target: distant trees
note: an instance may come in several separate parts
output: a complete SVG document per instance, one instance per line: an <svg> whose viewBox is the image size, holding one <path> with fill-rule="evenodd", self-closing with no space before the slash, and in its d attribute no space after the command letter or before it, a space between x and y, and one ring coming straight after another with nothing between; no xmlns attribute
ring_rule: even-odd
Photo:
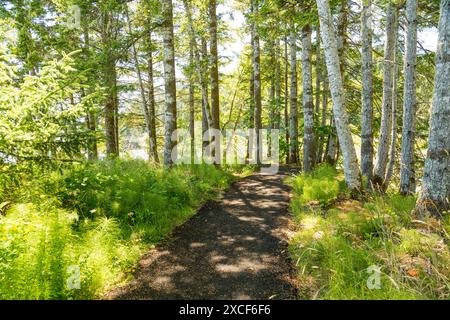
<svg viewBox="0 0 450 320"><path fill-rule="evenodd" d="M396 1L366 0L357 1L339 0L272 1L246 0L232 2L233 9L241 11L246 19L240 30L232 30L234 15L222 12L222 6L230 6L230 2L187 0L137 0L126 3L116 0L89 1L77 0L81 15L80 26L60 22L78 11L65 11L74 1L62 0L57 5L31 0L7 0L2 4L0 29L3 73L9 74L1 84L8 100L12 83L20 94L27 91L22 85L35 83L47 89L45 83L33 79L62 66L48 67L71 52L71 62L64 64L73 84L62 94L67 78L49 79L60 97L51 101L61 109L43 108L43 113L55 112L55 135L32 135L35 140L29 144L42 147L35 155L19 141L20 153L0 135L0 159L49 158L70 157L93 160L130 154L145 139L149 161L172 165L176 151L185 156L182 136L178 147L174 134L177 128L189 129L192 160L197 139L204 138L202 151L208 150L217 164L222 154L218 140L206 134L208 129L255 129L257 136L248 136L247 159L262 163L264 137L259 129L280 129L280 160L300 167L309 173L320 162L343 166L349 190L363 191L362 176L370 192L385 192L394 188L404 195L415 194L416 185L423 189L417 206L420 212L430 211L429 202L440 208L447 207L448 163L447 125L448 87L447 65L448 1L441 1L440 44L435 65L433 52L418 45L418 30L435 25L438 19L436 0L422 7L417 0ZM250 35L249 43L244 43L234 69L222 68L230 57L228 51L219 51L233 37ZM0 115L4 131L17 121L17 113L10 117L11 106L3 100ZM30 119L47 124L38 111ZM73 111L65 123L59 111ZM26 137L32 127L18 125ZM359 136L361 149L359 165L356 153ZM202 132L194 130L196 121L202 121ZM425 161L424 178L421 182L421 164ZM63 150L64 141L70 141L70 150ZM423 155L429 134L427 159ZM400 123L402 128L400 154L399 149ZM427 111L433 105L429 124ZM270 156L274 150L269 148L265 154ZM21 108L22 102L10 99ZM430 93L435 85L433 101ZM184 72L175 72L180 65Z"/></svg>

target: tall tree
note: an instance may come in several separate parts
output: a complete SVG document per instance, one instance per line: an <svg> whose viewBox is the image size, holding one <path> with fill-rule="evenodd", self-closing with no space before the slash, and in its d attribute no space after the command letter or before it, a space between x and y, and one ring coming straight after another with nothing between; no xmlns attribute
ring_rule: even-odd
<svg viewBox="0 0 450 320"><path fill-rule="evenodd" d="M285 35L284 40L284 91L284 122L285 134L286 146L290 146L289 117L289 111L288 107L289 103L289 70L288 47L288 37L289 36ZM286 153L286 163L290 163L290 148Z"/></svg>
<svg viewBox="0 0 450 320"><path fill-rule="evenodd" d="M211 106L212 124L212 128L215 129L220 130L220 112L219 89L218 55L217 17L216 10L217 5L216 0L209 0L209 28L210 50L210 67L211 89ZM217 141L214 141L215 145L215 150L220 156L220 141L218 138ZM217 159L220 164L220 157L217 157Z"/></svg>
<svg viewBox="0 0 450 320"><path fill-rule="evenodd" d="M339 9L337 23L337 45L338 55L340 63L340 68L341 76L343 83L343 100L345 104L346 98L345 74L346 66L346 57L345 53L347 48L347 39L348 17L348 0L340 0L338 7ZM335 120L332 118L330 122L330 133L328 139L327 149L326 162L332 165L334 165L338 158L339 153L338 144L338 138L336 134Z"/></svg>
<svg viewBox="0 0 450 320"><path fill-rule="evenodd" d="M289 163L295 164L299 162L299 153L298 130L298 121L297 98L297 45L296 43L297 37L293 24L290 36L290 70L291 68L290 77L290 115L289 136L290 140L289 157Z"/></svg>
<svg viewBox="0 0 450 320"><path fill-rule="evenodd" d="M105 119L106 155L113 157L119 156L118 117L118 102L117 79L117 73L116 66L117 58L113 48L115 48L115 36L116 32L115 3L106 3L101 5L101 38L103 58L103 66L104 86L106 90L104 113Z"/></svg>
<svg viewBox="0 0 450 320"><path fill-rule="evenodd" d="M397 45L396 48L396 52L394 56L394 64L393 87L392 115L391 143L389 154L389 162L387 167L386 174L383 187L383 190L386 190L390 182L394 172L394 168L396 163L397 141L397 123L398 109L397 111L398 103L398 83L399 61L399 55Z"/></svg>
<svg viewBox="0 0 450 320"><path fill-rule="evenodd" d="M162 13L163 23L162 27L163 49L164 80L165 94L165 111L164 115L165 133L164 156L164 165L173 165L172 151L176 152L176 145L172 137L177 127L176 89L175 66L174 40L173 19L173 9L172 0L162 0Z"/></svg>
<svg viewBox="0 0 450 320"><path fill-rule="evenodd" d="M98 160L98 147L96 133L97 135L97 121L98 121L96 112L93 110L87 110L86 119L87 123L87 127L91 134L88 140L87 150L88 154L88 161L94 161ZM91 61L92 58L91 53L90 41L89 28L89 22L87 18L85 18L82 25L83 33L83 45L84 57L85 61ZM93 79L93 73L89 73L87 82L91 82ZM91 94L92 90L91 88L87 88L87 94ZM83 14L87 14L87 8L83 8L84 10ZM85 89L82 89L82 96L85 96Z"/></svg>
<svg viewBox="0 0 450 320"><path fill-rule="evenodd" d="M260 45L258 28L257 26L259 10L259 0L251 0L252 23L251 28L252 35L253 40L252 47L252 62L254 73L254 126L256 133L256 163L259 164L261 163L262 148L261 141L260 129L262 128L262 115L261 80L260 51Z"/></svg>
<svg viewBox="0 0 450 320"><path fill-rule="evenodd" d="M159 159L157 147L156 124L156 106L154 88L154 70L153 54L154 50L153 48L152 31L149 29L147 32L147 46L148 54L147 63L148 99L147 103L148 103L149 118L150 124L149 139L150 155L153 160L158 163Z"/></svg>
<svg viewBox="0 0 450 320"><path fill-rule="evenodd" d="M348 115L344 107L343 90L343 83L342 79L336 38L329 4L328 0L317 0L317 4L320 22L321 34L325 52L326 63L328 72L330 88L333 104L333 110L336 127L343 158L344 170L346 182L351 192L356 193L361 191L361 177L359 172L357 156L349 126Z"/></svg>
<svg viewBox="0 0 450 320"><path fill-rule="evenodd" d="M191 158L191 163L194 163L195 159L195 89L194 78L192 72L189 75L189 130L190 136ZM189 61L190 68L191 70L195 63L194 58L193 48L191 47L189 51Z"/></svg>
<svg viewBox="0 0 450 320"><path fill-rule="evenodd" d="M421 192L416 205L416 214L420 217L424 217L430 215L441 217L444 212L450 210L450 140L448 136L450 129L450 22L450 0L441 0L440 18L439 27L439 36L436 57L436 72L434 86L434 94L431 112L430 127L430 132L428 140L428 148L422 184Z"/></svg>
<svg viewBox="0 0 450 320"><path fill-rule="evenodd" d="M394 63L395 46L398 27L398 13L399 7L391 1L389 1L387 12L386 29L386 36L384 56L383 85L383 91L382 108L381 123L379 141L377 152L377 160L375 166L373 177L373 184L378 189L382 188L384 181L389 152L389 148L391 141L392 117L392 100L393 92L392 87Z"/></svg>
<svg viewBox="0 0 450 320"><path fill-rule="evenodd" d="M276 117L273 128L276 129L280 129L281 111L281 76L281 57L280 42L278 38L277 39L275 43L275 119Z"/></svg>
<svg viewBox="0 0 450 320"><path fill-rule="evenodd" d="M373 130L372 126L373 118L373 71L372 42L372 27L371 23L372 17L372 0L363 0L363 4L361 28L362 50L362 102L361 143L361 168L362 174L369 181L371 180L373 171Z"/></svg>
<svg viewBox="0 0 450 320"><path fill-rule="evenodd" d="M310 25L305 25L302 30L302 74L303 96L304 129L303 158L303 171L308 172L314 168L316 152L315 143L316 145L314 130L314 108L313 99L312 76L312 67L311 58L312 54L311 43L311 35L312 31Z"/></svg>
<svg viewBox="0 0 450 320"><path fill-rule="evenodd" d="M404 94L403 103L403 116L402 139L401 163L400 172L400 193L404 195L415 193L416 186L415 181L414 156L414 143L416 116L416 77L417 25L417 18L418 0L406 0L406 23L407 21L406 36L405 63L404 62L405 74Z"/></svg>

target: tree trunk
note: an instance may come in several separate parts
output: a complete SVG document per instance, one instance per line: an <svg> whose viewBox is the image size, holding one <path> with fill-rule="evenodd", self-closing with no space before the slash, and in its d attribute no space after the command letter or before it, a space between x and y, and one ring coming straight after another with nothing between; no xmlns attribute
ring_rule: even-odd
<svg viewBox="0 0 450 320"><path fill-rule="evenodd" d="M280 123L281 115L280 117L281 107L281 71L280 62L281 58L280 55L280 43L278 39L277 39L275 43L275 120L273 128L276 129L280 129Z"/></svg>
<svg viewBox="0 0 450 320"><path fill-rule="evenodd" d="M362 175L367 178L368 184L370 187L373 170L373 68L372 45L372 33L373 35L371 20L372 22L372 0L363 0L363 5L361 29L362 47L362 110L361 133L361 167Z"/></svg>
<svg viewBox="0 0 450 320"><path fill-rule="evenodd" d="M262 155L262 151L260 129L262 128L261 111L262 113L261 90L261 85L260 62L260 49L259 36L256 22L258 15L258 0L252 0L251 4L253 17L252 25L253 41L252 50L254 77L254 102L255 108L254 119L256 135L256 163L261 164Z"/></svg>
<svg viewBox="0 0 450 320"><path fill-rule="evenodd" d="M220 114L219 91L218 57L217 28L217 21L216 6L217 8L216 0L209 0L209 26L210 48L210 67L211 89L211 106L212 124L212 128L215 129L220 130ZM218 141L214 141L215 147L214 151L212 155L216 159L214 163L219 164L220 162L220 157L215 157L216 151L220 156L220 139L216 140Z"/></svg>
<svg viewBox="0 0 450 320"><path fill-rule="evenodd" d="M97 117L93 110L88 110L86 116L87 127L91 135L88 139L87 149L88 155L88 161L94 161L98 160L98 152L97 139L96 137ZM89 35L89 31L88 24L84 22L83 29L83 36L84 42L85 58L87 62L91 58L89 52L90 48ZM84 88L82 90L82 95L85 96ZM92 91L89 87L88 89L88 94ZM87 78L90 79L90 77Z"/></svg>
<svg viewBox="0 0 450 320"><path fill-rule="evenodd" d="M274 129L276 120L276 111L275 90L276 92L275 86L276 78L275 80L276 74L276 60L275 53L274 42L275 41L271 40L267 43L269 47L268 49L270 56L270 64L275 67L275 70L271 70L270 75L269 103L269 123L267 135L268 147L267 156L270 158L272 154L271 141L271 137L272 129Z"/></svg>
<svg viewBox="0 0 450 320"><path fill-rule="evenodd" d="M319 125L320 118L321 100L321 96L322 74L321 56L320 35L320 28L318 25L316 28L316 63L315 67L316 71L315 96L315 110L314 115L316 124ZM319 153L321 153L321 137L317 134L315 138L316 149L316 153L315 157L316 159L316 163L321 163L321 157Z"/></svg>
<svg viewBox="0 0 450 320"><path fill-rule="evenodd" d="M118 108L116 73L116 59L111 45L112 39L112 35L113 13L109 12L102 12L102 30L101 34L102 44L102 49L105 56L105 62L103 66L104 84L106 91L104 114L105 120L106 155L110 157L117 157L119 154L118 144L117 113Z"/></svg>
<svg viewBox="0 0 450 320"><path fill-rule="evenodd" d="M210 111L209 102L209 85L207 80L206 82L206 76L208 67L206 62L208 55L208 51L207 42L203 36L201 39L201 51L200 67L200 72L199 76L201 77L200 83L202 95L202 135L205 139L202 142L202 159L205 155L205 151L209 144L209 136L205 136L205 134L210 127L212 122ZM194 51L194 59L195 57L195 49Z"/></svg>
<svg viewBox="0 0 450 320"><path fill-rule="evenodd" d="M289 132L290 140L289 159L291 164L295 164L299 163L299 157L298 134L298 122L297 99L297 53L296 38L296 34L293 30L295 26L292 26L292 30L290 36L290 65L291 69L290 98L290 125Z"/></svg>
<svg viewBox="0 0 450 320"><path fill-rule="evenodd" d="M323 86L322 93L322 100L321 121L321 126L324 128L326 125L327 110L328 102L328 80L326 70L326 66L322 71ZM324 147L325 137L321 136L319 140L319 148L317 158L319 162L325 161L324 160Z"/></svg>
<svg viewBox="0 0 450 320"><path fill-rule="evenodd" d="M191 157L191 164L195 163L195 93L194 78L192 72L189 76L189 131L190 135ZM194 58L193 48L191 46L189 53L189 63L191 67L195 65Z"/></svg>
<svg viewBox="0 0 450 320"><path fill-rule="evenodd" d="M151 30L148 30L148 39L147 37L148 45L148 59L147 63L148 67L147 69L148 77L148 105L150 125L150 134L149 138L150 154L151 158L157 163L159 162L159 159L157 147L156 126L156 107L154 90L153 67L153 48L152 34Z"/></svg>
<svg viewBox="0 0 450 320"><path fill-rule="evenodd" d="M286 35L284 38L284 63L285 61L284 68L284 87L285 91L284 96L284 122L285 134L286 146L290 146L289 123L289 113L288 108L289 96L288 91L289 93L289 80L288 82L289 76L289 70L288 47L288 38ZM290 163L290 150L287 150L286 155L286 163Z"/></svg>
<svg viewBox="0 0 450 320"><path fill-rule="evenodd" d="M249 115L248 122L249 134L247 140L247 153L246 157L247 161L252 158L252 154L251 153L253 149L253 143L254 115L254 91L255 93L254 86L254 70L252 65L251 67L251 71L249 87ZM252 36L251 40L252 46L253 44L253 38Z"/></svg>
<svg viewBox="0 0 450 320"><path fill-rule="evenodd" d="M449 88L450 84L450 0L441 0L441 6L439 28L439 37L436 56L436 70L433 102L431 111L430 128L430 132L428 140L428 147L421 192L416 207L416 214L422 218L430 215L442 217L443 212L450 210L450 140L448 136L450 131L450 92Z"/></svg>
<svg viewBox="0 0 450 320"><path fill-rule="evenodd" d="M415 181L414 156L414 143L416 115L416 70L417 34L417 18L418 0L406 0L406 19L407 23L406 38L405 61L404 65L405 81L404 87L403 110L402 146L401 151L400 186L400 193L404 195L415 193L416 186Z"/></svg>
<svg viewBox="0 0 450 320"><path fill-rule="evenodd" d="M396 44L396 52L394 56L394 65L393 88L392 115L391 141L391 143L389 154L389 161L386 172L386 176L384 180L383 187L383 192L387 189L392 178L396 161L397 137L397 117L398 95L398 71L399 67L398 52L398 47Z"/></svg>
<svg viewBox="0 0 450 320"><path fill-rule="evenodd" d="M315 162L316 151L315 148L314 119L313 89L312 86L312 69L311 58L312 54L311 43L311 29L310 25L306 25L302 31L302 74L303 96L304 127L303 159L303 169L305 172L309 172L313 170Z"/></svg>
<svg viewBox="0 0 450 320"><path fill-rule="evenodd" d="M321 56L320 35L320 29L319 25L316 29L316 82L315 87L316 85L315 94L315 114L318 120L320 117L320 104L322 76L321 66Z"/></svg>
<svg viewBox="0 0 450 320"><path fill-rule="evenodd" d="M344 106L344 100L342 95L343 89L343 85L337 46L337 40L335 35L331 13L328 0L317 0L317 4L320 21L321 34L323 41L331 93L333 104L333 110L336 127L343 158L344 170L346 182L350 191L354 194L361 191L361 178L358 167L358 162L354 145L349 125L348 115Z"/></svg>
<svg viewBox="0 0 450 320"><path fill-rule="evenodd" d="M398 6L390 2L388 6L386 29L386 37L384 57L383 84L383 91L382 110L379 143L377 151L377 159L372 180L375 187L379 189L382 188L386 172L387 161L388 161L389 148L391 141L392 115L392 84L395 48L395 44L398 27Z"/></svg>
<svg viewBox="0 0 450 320"><path fill-rule="evenodd" d="M162 8L163 24L162 28L163 48L164 81L165 87L165 115L164 119L165 127L164 162L165 165L173 165L173 160L172 153L176 154L176 144L171 138L177 127L176 91L175 65L174 52L173 12L172 0L162 0Z"/></svg>
<svg viewBox="0 0 450 320"><path fill-rule="evenodd" d="M326 152L325 158L325 162L329 164L330 165L334 166L336 161L337 155L337 138L335 122L334 115L332 114L330 118L330 133L328 137Z"/></svg>

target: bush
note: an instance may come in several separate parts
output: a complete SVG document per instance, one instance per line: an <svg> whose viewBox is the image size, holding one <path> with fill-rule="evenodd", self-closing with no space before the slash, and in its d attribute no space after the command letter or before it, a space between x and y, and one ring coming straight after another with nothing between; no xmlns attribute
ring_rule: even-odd
<svg viewBox="0 0 450 320"><path fill-rule="evenodd" d="M24 179L8 199L14 203L7 211L5 216L0 215L0 299L82 299L98 297L111 287L125 280L127 272L131 270L145 249L168 235L173 228L189 218L200 204L213 197L233 179L231 173L209 165L178 166L168 170L152 166L142 161L117 161L86 163L68 167L58 171L34 173L33 179ZM74 266L80 270L80 290L69 290L67 283Z"/></svg>
<svg viewBox="0 0 450 320"><path fill-rule="evenodd" d="M293 179L291 183L298 201L303 205L309 204L311 202L317 202L321 205L326 205L336 199L340 192L344 192L345 185L335 168L328 165L321 165L313 172L308 174L304 173L297 176Z"/></svg>

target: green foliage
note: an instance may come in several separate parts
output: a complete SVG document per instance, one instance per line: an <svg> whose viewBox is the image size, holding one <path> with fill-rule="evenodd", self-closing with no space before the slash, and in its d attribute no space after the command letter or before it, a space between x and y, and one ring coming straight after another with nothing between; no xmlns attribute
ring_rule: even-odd
<svg viewBox="0 0 450 320"><path fill-rule="evenodd" d="M101 91L82 97L79 103L73 102L74 95L81 90L84 77L83 73L75 70L73 57L77 52L65 56L60 60L49 61L40 71L37 76L25 76L19 84L15 80L17 75L14 67L9 66L4 60L0 61L0 162L23 161L43 163L53 159L78 156L82 147L86 145L89 134L80 119L89 108L93 108L95 97L101 94Z"/></svg>
<svg viewBox="0 0 450 320"><path fill-rule="evenodd" d="M5 299L69 299L94 297L103 291L106 285L117 282L123 275L123 271L132 266L142 251L144 245L135 241L126 240L121 237L121 230L119 225L114 219L100 218L95 221L84 220L79 228L73 228L79 216L74 212L58 208L52 205L36 205L30 203L14 205L4 218L0 219L0 237L2 241L0 252L0 298ZM71 290L67 285L70 279L72 266L78 267L80 271L80 288Z"/></svg>
<svg viewBox="0 0 450 320"><path fill-rule="evenodd" d="M23 178L10 199L14 204L6 210L6 215L0 215L0 299L74 299L98 297L109 288L123 281L128 271L132 269L144 249L166 237L174 227L182 223L194 213L197 206L214 196L232 180L231 169L222 170L210 165L178 166L168 170L154 167L143 161L116 161L84 163L57 171L34 173L34 180ZM67 285L72 265L80 268L80 289L69 290Z"/></svg>
<svg viewBox="0 0 450 320"><path fill-rule="evenodd" d="M450 295L450 253L443 234L415 227L409 215L415 204L415 198L397 195L375 196L363 205L357 201L341 200L328 210L312 206L292 205L299 228L290 245L290 252L298 268L298 275L300 286L300 297L310 299L448 299ZM370 289L367 285L373 272L368 268L372 266L380 269L380 289ZM294 185L295 198L302 199L299 190L305 190ZM308 201L313 201L308 195Z"/></svg>
<svg viewBox="0 0 450 320"><path fill-rule="evenodd" d="M338 197L339 193L345 191L345 185L340 178L336 169L331 166L323 164L319 166L313 173L303 173L290 180L296 195L295 201L298 201L300 205L305 205L311 202L317 202L321 205L327 205Z"/></svg>

